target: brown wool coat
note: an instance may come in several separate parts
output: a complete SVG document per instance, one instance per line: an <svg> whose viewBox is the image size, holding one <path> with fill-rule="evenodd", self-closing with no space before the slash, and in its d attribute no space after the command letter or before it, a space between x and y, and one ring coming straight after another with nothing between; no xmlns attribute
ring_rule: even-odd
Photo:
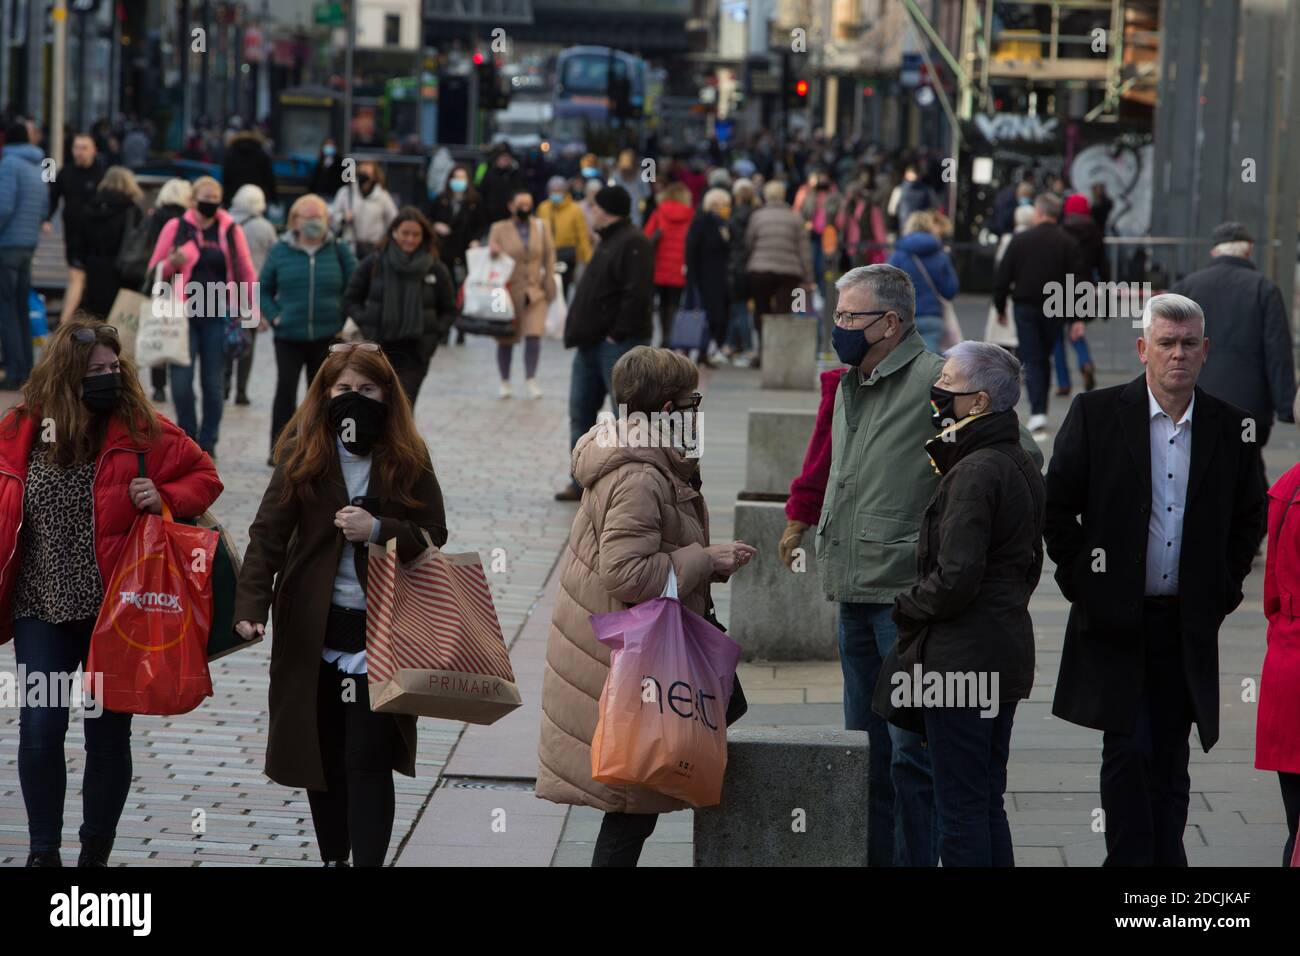
<svg viewBox="0 0 1300 956"><path fill-rule="evenodd" d="M498 243L505 254L515 261L515 265L507 285L515 312L517 334L513 339L501 338L500 343L505 344L518 341L520 336L540 336L544 334L545 320L549 302L554 299L555 245L549 223L535 216L529 219L530 237L527 251L523 245L514 217L493 223L489 233L489 240Z"/></svg>
<svg viewBox="0 0 1300 956"><path fill-rule="evenodd" d="M552 802L592 806L607 812L660 813L684 808L686 804L642 787L615 787L592 781L590 747L599 715L598 701L609 671L610 650L596 640L589 619L592 614L621 610L663 595L670 567L676 571L680 601L699 615L708 612L712 562L708 552L708 511L702 496L687 483L699 463L667 448L601 447L596 438L598 426L581 439L573 452L573 473L585 490L571 529L560 590L549 633L543 687L537 795Z"/></svg>
<svg viewBox="0 0 1300 956"><path fill-rule="evenodd" d="M271 650L269 703L270 723L265 772L272 780L286 786L316 790L326 789L317 730L317 683L332 587L344 547L353 547L333 523L335 513L350 502L337 457L326 475L313 486L314 500L302 503L296 495L287 504L280 501L285 479L280 466L275 469L252 526L236 593L235 619L265 624L270 607L274 629ZM422 505L410 508L391 498L377 466L372 469L368 495L380 499L375 515L381 519L380 542L396 538L399 560L411 561L428 546L419 529L425 529L439 548L448 538L442 494L430 463L416 481L411 493ZM393 714L405 747L396 754L393 769L410 776L415 774L416 733L414 716ZM356 551L356 571L363 588L366 584L367 549Z"/></svg>

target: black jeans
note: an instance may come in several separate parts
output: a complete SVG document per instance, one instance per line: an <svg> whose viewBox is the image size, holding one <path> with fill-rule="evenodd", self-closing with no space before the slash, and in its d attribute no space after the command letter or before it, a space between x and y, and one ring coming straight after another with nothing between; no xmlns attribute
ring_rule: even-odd
<svg viewBox="0 0 1300 956"><path fill-rule="evenodd" d="M1136 722L1131 734L1104 732L1100 786L1107 850L1106 866L1187 866L1183 840L1189 806L1190 782L1189 768L1190 750L1189 737L1194 715L1184 671L1178 603L1146 600L1143 607L1145 670L1142 697Z"/></svg>
<svg viewBox="0 0 1300 956"><path fill-rule="evenodd" d="M346 675L332 663L320 661L317 696L318 736L327 789L307 791L318 843L323 861L347 861L350 852L355 866L382 866L392 834L395 805L393 770L396 748L403 746L393 716L370 710L366 674Z"/></svg>
<svg viewBox="0 0 1300 956"><path fill-rule="evenodd" d="M225 362L225 370L224 393L228 398L232 379L236 382L236 396L246 396L248 382L254 358L257 333L255 328L249 338L249 344L247 350L237 359L227 354Z"/></svg>
<svg viewBox="0 0 1300 956"><path fill-rule="evenodd" d="M332 339L298 341L276 338L274 342L277 376L275 395L273 400L271 424L271 448L297 408L299 379L305 367L309 386L327 355Z"/></svg>
<svg viewBox="0 0 1300 956"><path fill-rule="evenodd" d="M18 773L28 817L30 848L33 852L57 851L61 844L67 778L64 742L69 722L68 701L46 698L46 706L22 706L19 716ZM104 710L95 717L83 712L86 764L82 791L83 821L79 834L82 842L112 840L129 791L132 775L130 743L131 715ZM44 674L47 688L63 683L86 661L95 619L56 624L29 618L14 620L14 641L17 664L24 669L29 682L36 674ZM81 683L79 678L70 684L80 700Z"/></svg>
<svg viewBox="0 0 1300 956"><path fill-rule="evenodd" d="M1281 787L1288 832L1288 838L1285 844L1282 867L1289 867L1295 847L1297 836L1297 825L1300 820L1300 774L1279 772L1279 779Z"/></svg>
<svg viewBox="0 0 1300 956"><path fill-rule="evenodd" d="M793 293L802 283L801 277L795 275L764 272L753 272L748 274L748 284L754 300L754 319L755 329L761 332L762 319L764 315L787 315L793 312Z"/></svg>
<svg viewBox="0 0 1300 956"><path fill-rule="evenodd" d="M658 307L661 336L660 346L666 347L670 339L675 314L679 307L683 293L684 287L676 286L656 285L655 290L658 297Z"/></svg>
<svg viewBox="0 0 1300 956"><path fill-rule="evenodd" d="M416 404L420 388L426 374L430 359L421 357L421 342L418 338L387 341L383 343L383 348L392 365L412 407Z"/></svg>
<svg viewBox="0 0 1300 956"><path fill-rule="evenodd" d="M645 842L654 831L658 818L658 814L633 814L618 812L607 812L603 817L593 854L592 867L636 867Z"/></svg>

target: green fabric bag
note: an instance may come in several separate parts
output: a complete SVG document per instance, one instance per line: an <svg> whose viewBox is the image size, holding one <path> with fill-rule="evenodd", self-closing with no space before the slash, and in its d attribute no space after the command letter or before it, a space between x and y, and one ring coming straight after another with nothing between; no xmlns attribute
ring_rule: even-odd
<svg viewBox="0 0 1300 956"><path fill-rule="evenodd" d="M196 518L174 518L179 523L217 530L219 535L212 573L213 616L207 648L207 655L209 662L262 641L261 635L246 642L234 632L234 608L236 587L242 563L240 555L229 533L209 509ZM139 476L147 477L143 453L138 453Z"/></svg>

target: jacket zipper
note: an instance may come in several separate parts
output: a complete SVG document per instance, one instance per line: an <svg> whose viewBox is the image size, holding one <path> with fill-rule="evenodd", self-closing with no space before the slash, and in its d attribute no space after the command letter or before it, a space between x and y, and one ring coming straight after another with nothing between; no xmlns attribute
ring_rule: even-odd
<svg viewBox="0 0 1300 956"><path fill-rule="evenodd" d="M314 297L315 275L315 255L309 252L309 300L308 323L308 340L314 340L313 328L314 316Z"/></svg>
<svg viewBox="0 0 1300 956"><path fill-rule="evenodd" d="M0 570L0 579L2 579L17 550L19 540L25 512L25 481L12 472L0 470L0 474L6 475L19 481L21 491L20 496L20 505L19 520L15 535L15 540L12 548Z"/></svg>

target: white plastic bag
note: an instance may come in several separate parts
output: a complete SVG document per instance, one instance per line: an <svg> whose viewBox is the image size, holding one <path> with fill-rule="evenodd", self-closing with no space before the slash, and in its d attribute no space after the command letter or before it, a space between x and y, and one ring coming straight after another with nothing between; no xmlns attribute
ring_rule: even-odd
<svg viewBox="0 0 1300 956"><path fill-rule="evenodd" d="M669 575L663 592L659 597L667 597L678 601L678 590L677 579L674 568L670 564Z"/></svg>
<svg viewBox="0 0 1300 956"><path fill-rule="evenodd" d="M563 340L565 327L567 316L567 307L564 286L560 275L557 271L554 275L555 291L555 297L548 306L544 330L545 336L550 339Z"/></svg>
<svg viewBox="0 0 1300 956"><path fill-rule="evenodd" d="M464 285L464 297L461 312L466 317L496 322L508 323L514 320L513 302L506 286L514 269L515 261L503 253L493 258L485 245L465 251L467 275Z"/></svg>
<svg viewBox="0 0 1300 956"><path fill-rule="evenodd" d="M139 316L135 344L135 358L139 368L152 368L170 365L189 366L191 362L189 321L186 315L186 303L179 275L172 281L162 280L162 263L160 262L154 274L149 301L139 304Z"/></svg>

